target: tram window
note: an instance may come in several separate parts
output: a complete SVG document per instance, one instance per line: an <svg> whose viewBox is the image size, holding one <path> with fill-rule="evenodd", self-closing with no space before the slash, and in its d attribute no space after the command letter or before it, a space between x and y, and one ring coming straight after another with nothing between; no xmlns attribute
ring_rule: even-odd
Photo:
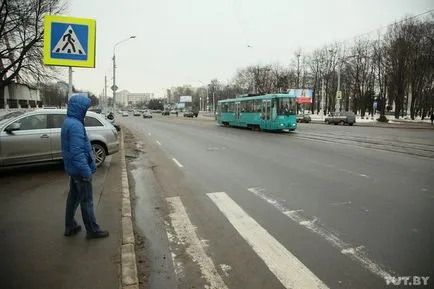
<svg viewBox="0 0 434 289"><path fill-rule="evenodd" d="M221 111L224 112L228 112L228 104L227 103L223 103L222 106Z"/></svg>
<svg viewBox="0 0 434 289"><path fill-rule="evenodd" d="M252 112L261 112L261 102L257 100L253 100L253 105Z"/></svg>
<svg viewBox="0 0 434 289"><path fill-rule="evenodd" d="M231 102L232 103L228 103L228 112L234 112L235 110L235 104Z"/></svg>
<svg viewBox="0 0 434 289"><path fill-rule="evenodd" d="M244 103L244 106L245 112L254 112L253 107L253 100L249 100L249 101L242 102Z"/></svg>

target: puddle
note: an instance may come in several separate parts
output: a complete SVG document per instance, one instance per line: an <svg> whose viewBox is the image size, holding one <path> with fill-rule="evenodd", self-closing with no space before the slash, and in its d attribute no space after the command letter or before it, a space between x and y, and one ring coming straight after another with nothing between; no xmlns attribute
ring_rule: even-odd
<svg viewBox="0 0 434 289"><path fill-rule="evenodd" d="M134 178L135 188L135 200L134 204L136 228L145 239L145 243L144 254L146 258L146 277L148 284L144 287L152 289L167 288L177 288L176 278L172 262L172 259L164 223L163 214L160 204L160 200L154 187L154 178L152 170L148 165L148 161L145 155L141 154L132 164L136 168L130 172Z"/></svg>

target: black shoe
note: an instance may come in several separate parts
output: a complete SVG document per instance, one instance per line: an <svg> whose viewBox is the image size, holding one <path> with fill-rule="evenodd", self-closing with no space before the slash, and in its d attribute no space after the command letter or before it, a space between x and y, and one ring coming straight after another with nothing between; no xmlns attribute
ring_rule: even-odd
<svg viewBox="0 0 434 289"><path fill-rule="evenodd" d="M98 230L100 231L92 232L93 233L88 232L86 237L88 238L86 239L92 239L105 238L109 236L109 232L104 230Z"/></svg>
<svg viewBox="0 0 434 289"><path fill-rule="evenodd" d="M82 225L77 225L77 226L70 230L64 232L64 236L69 237L73 236L80 232L82 227L80 226Z"/></svg>

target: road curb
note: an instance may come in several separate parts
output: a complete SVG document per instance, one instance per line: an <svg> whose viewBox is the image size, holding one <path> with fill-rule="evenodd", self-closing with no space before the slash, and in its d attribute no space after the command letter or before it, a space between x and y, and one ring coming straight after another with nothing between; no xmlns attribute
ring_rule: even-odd
<svg viewBox="0 0 434 289"><path fill-rule="evenodd" d="M122 174L121 176L122 180L122 212L121 216L122 232L121 261L121 279L122 289L138 289L139 287L138 275L134 245L135 245L134 231L133 231L130 195L125 155L124 144L124 137L123 130L121 130L121 141L120 146Z"/></svg>

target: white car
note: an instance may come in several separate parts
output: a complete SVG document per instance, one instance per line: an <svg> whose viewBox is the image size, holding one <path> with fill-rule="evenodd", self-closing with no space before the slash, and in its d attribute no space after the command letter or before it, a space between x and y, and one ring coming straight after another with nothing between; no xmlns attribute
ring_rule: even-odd
<svg viewBox="0 0 434 289"><path fill-rule="evenodd" d="M152 114L151 111L147 110L143 112L143 118L152 118Z"/></svg>
<svg viewBox="0 0 434 289"><path fill-rule="evenodd" d="M127 111L123 111L122 113L122 117L128 117L129 115Z"/></svg>

